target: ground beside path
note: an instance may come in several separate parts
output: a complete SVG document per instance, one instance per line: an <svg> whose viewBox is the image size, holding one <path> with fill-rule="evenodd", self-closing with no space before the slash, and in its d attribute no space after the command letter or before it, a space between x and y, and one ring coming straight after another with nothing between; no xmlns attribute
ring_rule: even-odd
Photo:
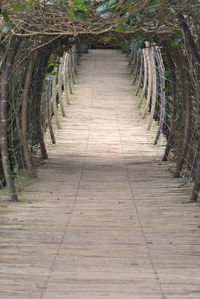
<svg viewBox="0 0 200 299"><path fill-rule="evenodd" d="M152 141L146 130L146 125L142 120L137 108L137 99L133 95L133 88L130 83L126 57L118 51L110 50L93 50L82 57L78 81L72 103L68 108L67 116L62 122L62 128L57 135L57 147L49 152L49 159L38 171L38 178L20 192L20 198L26 202L9 206L9 212L1 215L0 244L0 299L101 299L105 298L156 299L166 298L175 299L200 298L200 208L198 204L183 204L188 198L188 194L180 189L181 180L171 178L166 166L159 162L161 155L161 149L152 145Z"/></svg>

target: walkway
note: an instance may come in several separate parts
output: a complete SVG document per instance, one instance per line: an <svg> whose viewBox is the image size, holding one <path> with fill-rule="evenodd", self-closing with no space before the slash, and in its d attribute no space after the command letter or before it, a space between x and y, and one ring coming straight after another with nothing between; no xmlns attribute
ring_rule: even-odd
<svg viewBox="0 0 200 299"><path fill-rule="evenodd" d="M72 104L68 109L68 116L62 121L62 129L57 133L58 146L49 152L50 159L37 171L39 178L24 188L20 195L24 201L20 204L9 205L9 212L1 213L0 246L0 299L102 299L106 298L119 299L175 299L200 298L200 211L199 204L182 204L188 200L188 193L180 188L181 180L171 178L166 164L159 162L162 148L155 147L137 110L137 98L133 96L133 88L130 83L126 57L116 50L94 50L82 57L78 83Z"/></svg>

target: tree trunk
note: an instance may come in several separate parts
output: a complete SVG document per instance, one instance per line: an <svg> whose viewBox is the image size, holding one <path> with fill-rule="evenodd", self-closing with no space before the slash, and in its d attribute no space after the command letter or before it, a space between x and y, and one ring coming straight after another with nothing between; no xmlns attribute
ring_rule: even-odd
<svg viewBox="0 0 200 299"><path fill-rule="evenodd" d="M197 201L199 192L200 190L200 156L199 154L197 158L198 160L196 169L195 180L195 181L192 193L190 200L191 201ZM200 151L200 142L198 148L198 154Z"/></svg>
<svg viewBox="0 0 200 299"><path fill-rule="evenodd" d="M183 80L183 88L184 106L184 110L185 112L183 113L184 117L184 127L183 136L182 140L181 151L179 154L178 161L177 160L176 170L174 176L175 177L179 177L183 166L185 157L187 153L187 150L190 137L190 121L191 115L190 110L190 95L189 78L189 74L186 73L186 70L183 70L182 78Z"/></svg>
<svg viewBox="0 0 200 299"><path fill-rule="evenodd" d="M167 45L165 43L165 50L168 60L172 78L171 82L172 94L172 116L171 120L170 131L169 135L165 149L164 155L162 159L162 161L167 161L168 159L169 152L171 149L174 143L174 140L176 128L176 122L178 105L177 96L177 83L176 70L175 65L173 60L169 49Z"/></svg>
<svg viewBox="0 0 200 299"><path fill-rule="evenodd" d="M12 176L10 163L9 159L9 155L7 139L7 116L8 94L8 85L9 75L11 70L15 55L16 51L16 47L12 49L8 56L6 63L5 68L2 75L1 86L1 92L0 113L0 134L1 152L2 162L6 181L10 194L12 202L13 201L18 201L18 198L14 183Z"/></svg>
<svg viewBox="0 0 200 299"><path fill-rule="evenodd" d="M184 34L186 42L193 60L193 68L194 66L196 76L198 81L200 81L200 56L197 47L195 43L189 27L186 22L185 18L182 13L178 13L177 15L181 23L182 24L180 24ZM200 86L197 86L198 90L199 94L200 92Z"/></svg>
<svg viewBox="0 0 200 299"><path fill-rule="evenodd" d="M33 165L31 155L28 144L28 96L30 89L32 77L33 67L35 55L34 58L31 58L28 67L27 71L26 76L23 93L22 96L21 118L21 134L22 146L27 167L28 171L30 177L34 177L36 174Z"/></svg>
<svg viewBox="0 0 200 299"><path fill-rule="evenodd" d="M37 85L36 104L36 120L37 134L40 146L41 156L42 159L48 159L48 156L44 140L42 127L41 120L41 101L44 78L44 75L41 69L39 71ZM42 66L41 67L42 69Z"/></svg>
<svg viewBox="0 0 200 299"><path fill-rule="evenodd" d="M165 81L165 67L163 61L163 57L162 59L161 52L159 56L158 55L159 61L159 68L160 86L160 90L161 88L160 95L161 102L160 105L160 113L159 118L160 116L158 130L154 141L154 145L156 145L157 144L163 129L164 121L165 123L166 111L166 102L165 87L166 82Z"/></svg>

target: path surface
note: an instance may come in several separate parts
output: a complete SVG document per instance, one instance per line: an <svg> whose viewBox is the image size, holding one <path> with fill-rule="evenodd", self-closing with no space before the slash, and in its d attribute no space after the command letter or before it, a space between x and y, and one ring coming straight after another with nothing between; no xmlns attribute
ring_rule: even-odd
<svg viewBox="0 0 200 299"><path fill-rule="evenodd" d="M161 150L151 144L152 141L137 110L137 99L133 95L133 88L130 83L125 55L113 50L94 50L82 57L80 71L73 102L68 109L68 116L62 121L62 129L57 133L58 146L49 153L50 158L38 171L39 178L24 188L20 195L24 202L10 206L8 213L1 214L0 245L0 299L101 299L105 298L134 299L155 299L168 298L173 299L200 298L200 208L198 204L182 204L188 199L188 195L178 187L182 181L171 178L166 165L159 162Z"/></svg>

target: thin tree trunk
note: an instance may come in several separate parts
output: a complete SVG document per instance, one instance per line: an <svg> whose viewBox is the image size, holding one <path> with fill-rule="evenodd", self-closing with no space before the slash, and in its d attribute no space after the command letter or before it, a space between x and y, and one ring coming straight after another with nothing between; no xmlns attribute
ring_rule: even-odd
<svg viewBox="0 0 200 299"><path fill-rule="evenodd" d="M1 92L0 113L0 134L1 152L2 162L6 181L10 194L12 202L13 201L19 201L12 176L10 163L9 159L9 155L7 139L7 116L8 94L8 83L9 75L11 70L15 55L16 49L12 49L7 59L4 71L2 75L1 86Z"/></svg>
<svg viewBox="0 0 200 299"><path fill-rule="evenodd" d="M166 106L166 98L164 88L165 90L165 70L163 60L161 54L159 56L160 60L159 67L160 78L160 82L161 88L160 86L161 92L161 96L160 113L160 117L158 131L155 138L154 145L156 145L157 144L159 139L162 132L163 127L165 119L166 111L165 112Z"/></svg>
<svg viewBox="0 0 200 299"><path fill-rule="evenodd" d="M131 68L131 75L133 75L135 68L135 66L137 62L138 51L134 50L136 51L133 51L134 55L133 53L133 57L130 64Z"/></svg>
<svg viewBox="0 0 200 299"><path fill-rule="evenodd" d="M172 78L171 82L172 94L172 116L171 120L170 131L169 135L165 149L164 155L163 156L162 161L167 161L169 153L174 143L174 140L176 128L176 122L178 105L177 98L177 81L175 65L169 50L167 45L165 43L165 50L167 55Z"/></svg>
<svg viewBox="0 0 200 299"><path fill-rule="evenodd" d="M197 47L195 43L189 27L186 22L186 20L182 13L178 13L177 15L179 19L181 24L180 24L184 34L187 45L190 51L190 53L193 59L193 68L194 66L196 76L198 81L200 81L200 56ZM197 86L198 90L199 94L200 92L200 86Z"/></svg>
<svg viewBox="0 0 200 299"><path fill-rule="evenodd" d="M31 155L28 144L28 96L30 89L32 77L33 67L33 62L34 58L31 58L31 59L29 63L27 71L26 76L22 98L21 118L21 132L22 146L27 167L28 171L30 177L34 177L36 174L33 165Z"/></svg>
<svg viewBox="0 0 200 299"><path fill-rule="evenodd" d="M56 76L54 76L52 82L52 94L51 101L53 109L53 111L56 122L58 129L61 129L61 126L58 113L57 104L57 87L56 80L57 80Z"/></svg>
<svg viewBox="0 0 200 299"><path fill-rule="evenodd" d="M191 201L197 201L200 189L200 156L199 154L197 159L198 159L196 170L195 181L192 193L190 200ZM200 145L198 148L198 154L200 151Z"/></svg>
<svg viewBox="0 0 200 299"><path fill-rule="evenodd" d="M189 27L185 18L183 14L179 12L177 15L180 21L180 23L184 36L186 44L186 50L188 50L188 59L189 65L192 57L192 67L191 72L194 74L195 80L194 88L196 93L197 100L199 103L200 89L200 55ZM196 201L198 197L198 194L200 190L200 161L198 157L198 161L196 171L195 182L191 198L191 201Z"/></svg>
<svg viewBox="0 0 200 299"><path fill-rule="evenodd" d="M39 79L37 85L38 91L37 89L36 104L36 118L37 134L40 146L41 156L42 159L48 159L48 156L44 140L42 127L41 120L41 103L42 91L43 87L44 77L43 73L40 72L39 75Z"/></svg>
<svg viewBox="0 0 200 299"><path fill-rule="evenodd" d="M184 114L184 129L183 136L182 140L181 151L179 154L178 161L177 160L176 170L174 176L175 177L179 177L184 163L184 159L187 153L187 146L189 142L190 134L189 136L190 130L190 116L191 118L190 111L190 99L189 80L189 76L190 75L186 74L186 70L184 70L183 76L183 83L184 93L183 91L184 103L185 103L184 108L185 113Z"/></svg>
<svg viewBox="0 0 200 299"><path fill-rule="evenodd" d="M132 48L131 51L128 65L131 66L135 53Z"/></svg>

